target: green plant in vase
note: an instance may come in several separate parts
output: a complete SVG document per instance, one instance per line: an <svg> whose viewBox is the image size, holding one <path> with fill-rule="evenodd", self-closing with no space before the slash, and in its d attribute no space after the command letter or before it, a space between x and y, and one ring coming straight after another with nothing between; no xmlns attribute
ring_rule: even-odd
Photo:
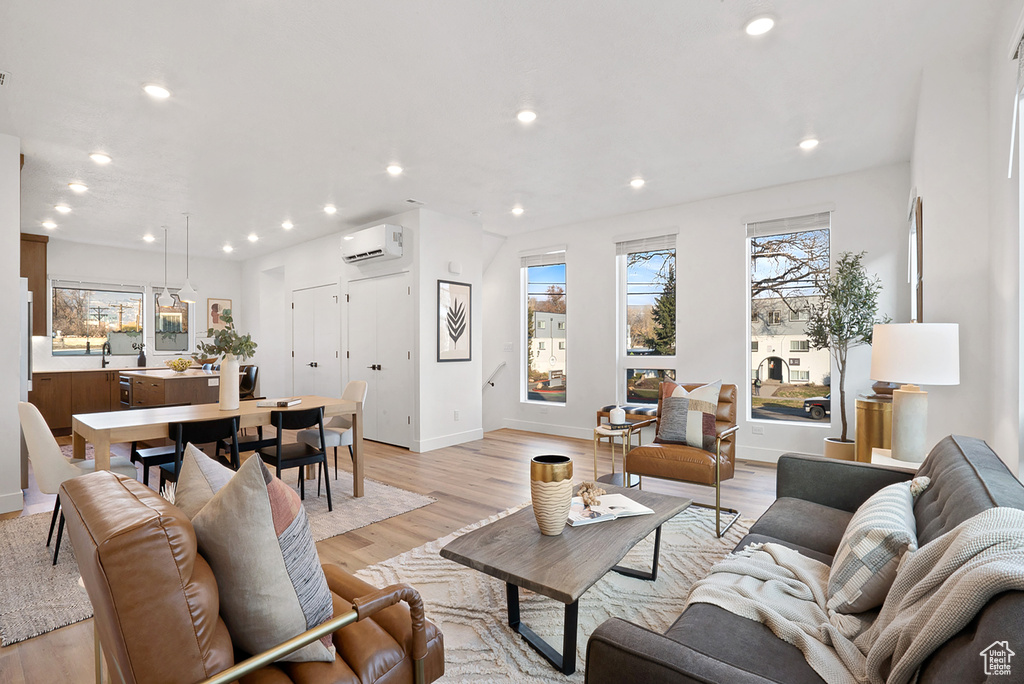
<svg viewBox="0 0 1024 684"><path fill-rule="evenodd" d="M225 308L220 317L225 324L225 328L218 330L208 329L207 336L212 339L208 342L199 342L192 358L200 363L207 358L213 357L221 359L220 382L220 406L222 410L236 410L239 405L239 358L245 360L254 356L257 346L249 334L240 334L236 331L231 310Z"/></svg>

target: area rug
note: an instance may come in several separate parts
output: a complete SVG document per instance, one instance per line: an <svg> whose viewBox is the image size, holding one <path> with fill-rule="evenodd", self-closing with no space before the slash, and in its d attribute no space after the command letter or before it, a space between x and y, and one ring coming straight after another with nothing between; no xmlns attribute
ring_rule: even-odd
<svg viewBox="0 0 1024 684"><path fill-rule="evenodd" d="M438 551L452 539L517 510L513 509L461 529L443 538L355 573L366 581L380 587L404 581L416 588L424 599L427 616L444 634L446 682L500 683L511 682L583 682L587 638L606 618L620 617L657 632L665 631L681 613L690 586L731 550L747 532L753 520L739 520L721 540L714 536L714 512L692 507L663 526L658 580L651 583L610 572L590 589L579 600L579 624L576 674L566 678L508 627L504 582L442 558ZM565 605L528 591L520 590L522 622L560 650ZM649 569L653 552L653 534L626 555L624 566Z"/></svg>
<svg viewBox="0 0 1024 684"><path fill-rule="evenodd" d="M52 544L49 549L44 545L50 519L49 512L0 521L0 635L3 647L91 617L92 609L85 590L78 585L79 574L69 539L64 537L57 566L51 566ZM365 496L357 499L352 496L351 475L342 471L337 480L331 480L334 512L328 512L325 494L316 497L316 479L306 480L305 506L314 540L319 541L431 504L435 499L368 479L364 480ZM295 489L294 475L285 480Z"/></svg>

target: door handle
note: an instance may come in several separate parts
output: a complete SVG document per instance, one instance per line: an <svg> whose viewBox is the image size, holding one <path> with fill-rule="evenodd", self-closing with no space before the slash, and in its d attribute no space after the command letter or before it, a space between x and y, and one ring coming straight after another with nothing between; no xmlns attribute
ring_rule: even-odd
<svg viewBox="0 0 1024 684"><path fill-rule="evenodd" d="M373 370L382 370L382 366L379 364L373 364L373 365L366 367Z"/></svg>
<svg viewBox="0 0 1024 684"><path fill-rule="evenodd" d="M307 364L307 366L315 368L319 366L318 365L317 362L311 362Z"/></svg>

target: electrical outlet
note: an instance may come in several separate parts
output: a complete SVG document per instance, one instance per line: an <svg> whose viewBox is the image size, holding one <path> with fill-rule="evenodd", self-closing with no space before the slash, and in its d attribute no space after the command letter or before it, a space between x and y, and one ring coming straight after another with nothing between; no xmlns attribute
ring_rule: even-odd
<svg viewBox="0 0 1024 684"><path fill-rule="evenodd" d="M504 352L506 352L510 353L514 351L514 345L511 343L505 343L503 349Z"/></svg>
<svg viewBox="0 0 1024 684"><path fill-rule="evenodd" d="M752 425L751 430L753 435L764 435L764 426L758 425Z"/></svg>
<svg viewBox="0 0 1024 684"><path fill-rule="evenodd" d="M460 411L458 410L454 410L454 421L458 422L460 419Z"/></svg>

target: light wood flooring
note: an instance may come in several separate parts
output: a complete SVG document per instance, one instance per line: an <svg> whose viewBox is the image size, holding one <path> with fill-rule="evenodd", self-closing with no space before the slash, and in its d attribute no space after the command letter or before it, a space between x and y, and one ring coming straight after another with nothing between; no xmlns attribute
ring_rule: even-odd
<svg viewBox="0 0 1024 684"><path fill-rule="evenodd" d="M499 430L485 434L485 439L421 454L373 442L365 442L366 477L436 498L436 503L318 543L320 559L353 571L399 554L530 499L529 459L544 452L572 455L576 482L592 479L593 442L512 430ZM94 681L93 633L91 619L0 650L0 684L48 682L87 683ZM757 518L775 501L775 465L739 460L735 477L722 485L722 506L739 509L745 517ZM644 490L680 495L699 501L714 503L714 489L647 478L644 482ZM32 482L26 494L26 514L52 511L54 497L40 494ZM607 442L599 452L599 471L610 472L611 464ZM339 450L339 466L344 469L351 465L346 453ZM123 445L115 445L112 451L126 455ZM339 473L340 478L351 477L349 470Z"/></svg>

